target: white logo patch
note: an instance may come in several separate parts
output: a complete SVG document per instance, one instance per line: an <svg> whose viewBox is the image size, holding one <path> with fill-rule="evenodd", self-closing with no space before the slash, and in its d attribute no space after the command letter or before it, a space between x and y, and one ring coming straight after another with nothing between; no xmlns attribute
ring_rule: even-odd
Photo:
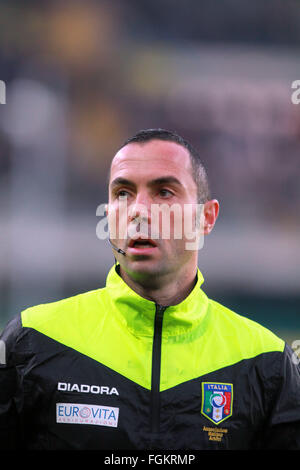
<svg viewBox="0 0 300 470"><path fill-rule="evenodd" d="M65 403L56 403L56 423L83 424L87 424L103 426L114 427L118 427L119 408L106 406L102 406L87 404Z"/></svg>
<svg viewBox="0 0 300 470"><path fill-rule="evenodd" d="M0 364L1 364L5 365L6 363L6 346L4 341L2 340L0 340Z"/></svg>

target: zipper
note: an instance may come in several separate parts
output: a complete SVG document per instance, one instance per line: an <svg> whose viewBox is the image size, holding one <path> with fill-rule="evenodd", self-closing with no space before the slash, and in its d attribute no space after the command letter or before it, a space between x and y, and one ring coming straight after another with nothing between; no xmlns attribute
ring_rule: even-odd
<svg viewBox="0 0 300 470"><path fill-rule="evenodd" d="M155 433L159 432L160 418L160 384L161 362L161 352L162 332L163 318L164 312L167 307L156 304L155 318L154 323L154 335L153 339L152 360L152 366L151 389L151 407L150 411L151 427L151 432Z"/></svg>

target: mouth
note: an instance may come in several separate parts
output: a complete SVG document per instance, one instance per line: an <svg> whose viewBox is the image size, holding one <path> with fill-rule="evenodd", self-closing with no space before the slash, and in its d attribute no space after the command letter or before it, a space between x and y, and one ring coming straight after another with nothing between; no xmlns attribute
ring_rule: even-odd
<svg viewBox="0 0 300 470"><path fill-rule="evenodd" d="M146 254L152 252L156 247L157 249L157 245L152 239L140 237L135 239L131 239L128 245L128 249L131 253L136 254Z"/></svg>

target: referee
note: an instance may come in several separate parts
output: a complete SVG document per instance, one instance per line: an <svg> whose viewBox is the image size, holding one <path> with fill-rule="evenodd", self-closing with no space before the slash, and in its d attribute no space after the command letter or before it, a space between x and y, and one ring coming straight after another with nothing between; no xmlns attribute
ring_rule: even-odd
<svg viewBox="0 0 300 470"><path fill-rule="evenodd" d="M219 202L211 197L206 173L196 152L187 141L175 133L160 129L149 129L138 133L124 144L113 158L110 173L107 213L111 231L111 243L116 262L110 270L104 287L55 302L27 308L10 321L1 336L0 377L0 449L84 450L88 449L193 450L300 449L300 373L289 346L269 330L208 298L202 288L204 280L197 263L200 237L210 234L218 217ZM169 232L163 234L162 211L155 222L153 208L178 209L169 213ZM189 227L178 236L177 228Z"/></svg>

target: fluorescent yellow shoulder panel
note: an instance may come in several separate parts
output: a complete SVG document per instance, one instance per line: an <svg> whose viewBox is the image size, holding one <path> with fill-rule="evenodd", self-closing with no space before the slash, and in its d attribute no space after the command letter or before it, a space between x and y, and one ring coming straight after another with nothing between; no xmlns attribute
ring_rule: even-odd
<svg viewBox="0 0 300 470"><path fill-rule="evenodd" d="M105 288L92 291L49 304L45 304L30 308L21 313L23 327L29 327L99 362L147 389L151 389L152 345L155 308L154 303L130 293L130 289L120 284L120 292ZM187 381L238 362L244 359L249 359L263 353L283 350L284 342L262 326L243 317L215 302L208 299L199 287L179 305L167 308L164 314L162 345L161 380L161 391L165 390Z"/></svg>

